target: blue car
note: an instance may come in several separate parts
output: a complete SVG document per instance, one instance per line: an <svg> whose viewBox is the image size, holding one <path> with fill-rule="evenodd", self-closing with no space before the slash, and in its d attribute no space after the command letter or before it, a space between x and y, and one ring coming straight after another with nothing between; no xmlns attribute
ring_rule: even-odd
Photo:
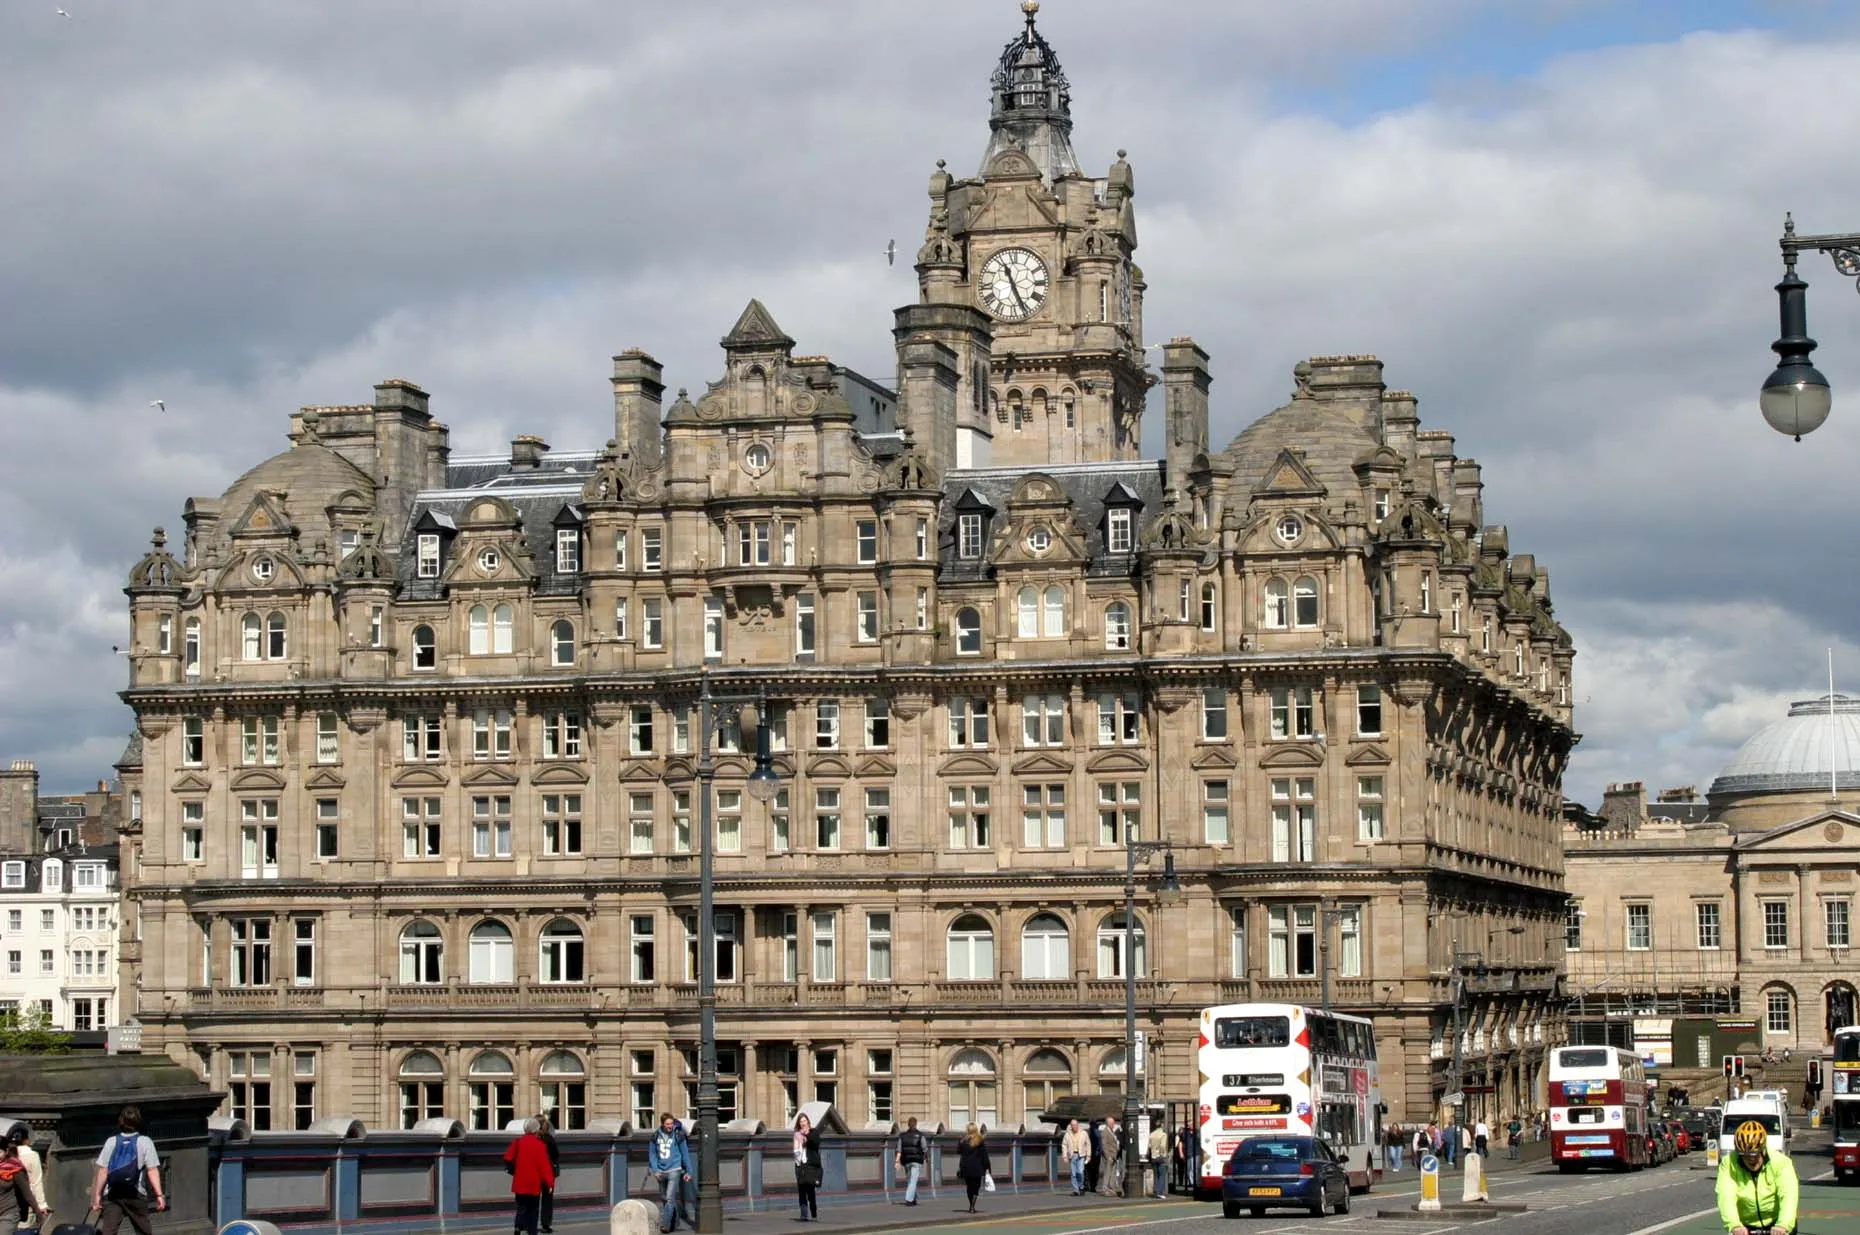
<svg viewBox="0 0 1860 1235"><path fill-rule="evenodd" d="M1322 1140L1306 1136L1253 1137L1239 1143L1227 1164L1223 1180L1223 1213L1226 1218L1238 1218L1243 1209L1257 1217L1270 1207L1294 1207L1307 1209L1313 1216L1321 1216L1328 1205L1337 1214L1348 1214L1350 1207L1349 1179L1344 1165Z"/></svg>

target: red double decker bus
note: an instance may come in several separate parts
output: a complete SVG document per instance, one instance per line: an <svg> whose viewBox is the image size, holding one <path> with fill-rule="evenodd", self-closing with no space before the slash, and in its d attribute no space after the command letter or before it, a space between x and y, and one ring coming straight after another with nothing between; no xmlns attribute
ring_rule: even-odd
<svg viewBox="0 0 1860 1235"><path fill-rule="evenodd" d="M1639 1169L1647 1164L1650 1093L1641 1060L1633 1053L1610 1046L1573 1046L1559 1048L1552 1053L1548 1077L1552 1158L1562 1173L1572 1173L1603 1164L1616 1170Z"/></svg>

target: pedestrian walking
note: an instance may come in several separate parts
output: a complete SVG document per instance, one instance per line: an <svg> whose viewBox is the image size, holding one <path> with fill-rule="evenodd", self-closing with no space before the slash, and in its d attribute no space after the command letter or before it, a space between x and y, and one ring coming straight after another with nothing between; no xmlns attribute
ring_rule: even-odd
<svg viewBox="0 0 1860 1235"><path fill-rule="evenodd" d="M1121 1163L1126 1147L1123 1142L1121 1125L1116 1118L1107 1116L1102 1132L1103 1154L1103 1164L1099 1178L1099 1194L1107 1196L1120 1196L1122 1192Z"/></svg>
<svg viewBox="0 0 1860 1235"><path fill-rule="evenodd" d="M1102 1122L1094 1119L1089 1122L1088 1129L1091 1150L1086 1169L1086 1190L1094 1193L1098 1191L1100 1178L1102 1174L1105 1148L1104 1131Z"/></svg>
<svg viewBox="0 0 1860 1235"><path fill-rule="evenodd" d="M1417 1169L1420 1169L1421 1159L1434 1151L1434 1145L1429 1126L1417 1125L1414 1132L1411 1149Z"/></svg>
<svg viewBox="0 0 1860 1235"><path fill-rule="evenodd" d="M659 1128L648 1144L647 1170L658 1182L662 1190L662 1202L659 1225L660 1232L672 1232L675 1228L679 1213L684 1210L684 1184L696 1174L693 1153L686 1133L670 1113L661 1113ZM695 1229L694 1217L686 1211L687 1225Z"/></svg>
<svg viewBox="0 0 1860 1235"><path fill-rule="evenodd" d="M818 1220L817 1190L823 1179L820 1134L807 1115L801 1114L796 1117L792 1142L801 1221Z"/></svg>
<svg viewBox="0 0 1860 1235"><path fill-rule="evenodd" d="M1459 1126L1449 1122L1440 1128L1439 1144L1442 1156L1449 1167L1455 1165L1459 1144Z"/></svg>
<svg viewBox="0 0 1860 1235"><path fill-rule="evenodd" d="M540 1229L543 1235L551 1235L553 1222L555 1181L560 1176L560 1152L550 1120L545 1116L538 1116L539 1136L543 1143L549 1160L551 1178L541 1194L539 1210Z"/></svg>
<svg viewBox="0 0 1860 1235"><path fill-rule="evenodd" d="M538 1235L542 1194L545 1189L553 1186L555 1175L549 1161L548 1151L540 1136L540 1121L534 1117L524 1122L522 1134L506 1148L503 1158L511 1178L511 1190L515 1204L513 1230L519 1235Z"/></svg>
<svg viewBox="0 0 1860 1235"><path fill-rule="evenodd" d="M1398 1172L1401 1168L1407 1136L1400 1124L1391 1123L1386 1130L1384 1139L1387 1163L1391 1172Z"/></svg>
<svg viewBox="0 0 1860 1235"><path fill-rule="evenodd" d="M1488 1124L1482 1116L1476 1123L1473 1130L1473 1149L1483 1158L1487 1156L1490 1136L1490 1129Z"/></svg>
<svg viewBox="0 0 1860 1235"><path fill-rule="evenodd" d="M1072 1119L1069 1124L1062 1140L1062 1154L1069 1165L1072 1195L1079 1196L1086 1190L1087 1172L1093 1157L1091 1137L1087 1129L1083 1128L1077 1119Z"/></svg>
<svg viewBox="0 0 1860 1235"><path fill-rule="evenodd" d="M151 1210L158 1212L167 1207L157 1152L151 1139L141 1134L142 1116L138 1106L126 1105L118 1112L117 1133L106 1140L98 1156L92 1185L90 1208L100 1212L98 1231L103 1235L115 1235L126 1218L139 1235L152 1235Z"/></svg>
<svg viewBox="0 0 1860 1235"><path fill-rule="evenodd" d="M1175 1184L1178 1190L1186 1192L1195 1187L1190 1175L1190 1165L1195 1145L1193 1129L1185 1123L1178 1128L1174 1141Z"/></svg>
<svg viewBox="0 0 1860 1235"><path fill-rule="evenodd" d="M927 1161L927 1143L923 1133L918 1130L916 1117L909 1117L904 1132L900 1135L896 1163L899 1168L905 1171L907 1180L904 1204L908 1206L917 1206L917 1189Z"/></svg>
<svg viewBox="0 0 1860 1235"><path fill-rule="evenodd" d="M1170 1138L1164 1124L1159 1120L1153 1127L1148 1137L1147 1148L1153 1180L1152 1195L1157 1199L1167 1199L1168 1173L1170 1154Z"/></svg>
<svg viewBox="0 0 1860 1235"><path fill-rule="evenodd" d="M976 1201L979 1194L992 1180L991 1165L984 1139L976 1124L970 1123L960 1143L959 1150L958 1175L963 1180L968 1200L968 1212L977 1213Z"/></svg>
<svg viewBox="0 0 1860 1235"><path fill-rule="evenodd" d="M4 1174L9 1160L17 1160L19 1173L14 1181L20 1226L39 1229L51 1211L46 1201L43 1183L43 1167L39 1154L29 1146L30 1130L23 1124L18 1124L8 1133L0 1163L0 1183L5 1183ZM0 1219L0 1231L11 1231L11 1227ZM4 1203L0 1203L0 1213L4 1213Z"/></svg>
<svg viewBox="0 0 1860 1235"><path fill-rule="evenodd" d="M1457 1140L1461 1158L1474 1150L1476 1143L1472 1128L1464 1124L1459 1124Z"/></svg>
<svg viewBox="0 0 1860 1235"><path fill-rule="evenodd" d="M1520 1159L1520 1149L1523 1137L1523 1123L1515 1112L1506 1125L1507 1149L1507 1159L1515 1161Z"/></svg>

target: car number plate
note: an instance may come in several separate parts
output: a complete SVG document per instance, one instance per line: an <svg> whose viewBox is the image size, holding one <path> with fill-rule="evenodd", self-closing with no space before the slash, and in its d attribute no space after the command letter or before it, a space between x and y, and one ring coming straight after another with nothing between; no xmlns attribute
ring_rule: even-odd
<svg viewBox="0 0 1860 1235"><path fill-rule="evenodd" d="M1249 1196L1277 1196L1281 1195L1281 1188L1277 1187L1251 1187L1248 1191Z"/></svg>

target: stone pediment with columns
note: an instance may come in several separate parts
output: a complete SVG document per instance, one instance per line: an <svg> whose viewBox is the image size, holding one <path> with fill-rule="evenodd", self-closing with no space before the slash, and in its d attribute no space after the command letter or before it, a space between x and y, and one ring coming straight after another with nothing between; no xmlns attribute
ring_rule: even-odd
<svg viewBox="0 0 1860 1235"><path fill-rule="evenodd" d="M1860 861L1860 815L1838 808L1832 808L1798 821L1763 832L1741 836L1734 842L1733 850L1742 859L1762 859L1784 854L1817 854L1848 862Z"/></svg>

